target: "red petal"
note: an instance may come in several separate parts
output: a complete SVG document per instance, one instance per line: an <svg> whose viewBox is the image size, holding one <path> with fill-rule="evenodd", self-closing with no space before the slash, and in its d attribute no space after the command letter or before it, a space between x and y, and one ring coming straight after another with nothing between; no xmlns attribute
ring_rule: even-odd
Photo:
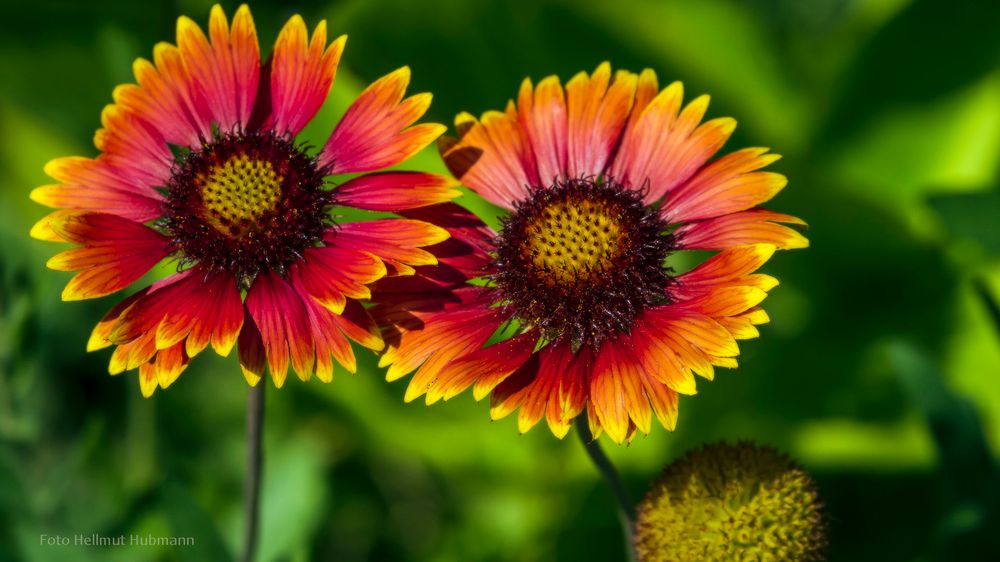
<svg viewBox="0 0 1000 562"><path fill-rule="evenodd" d="M100 297L120 290L138 279L169 254L168 240L157 232L138 223L115 215L96 213L76 213L63 216L50 224L53 230L66 241L83 245L83 247L65 251L51 258L47 264L50 268L63 271L82 271L72 279L63 292L63 300L75 300Z"/></svg>
<svg viewBox="0 0 1000 562"><path fill-rule="evenodd" d="M650 430L649 423L651 416L650 406L641 388L641 367L638 363L635 353L615 340L609 340L604 342L595 360L594 370L590 383L590 398L601 426L614 441L619 444L625 441L629 434L630 420L647 434ZM626 342L629 338L620 338Z"/></svg>
<svg viewBox="0 0 1000 562"><path fill-rule="evenodd" d="M232 347L242 326L243 318L241 298L234 278L228 273L209 274L197 267L186 272L171 277L156 285L121 316L108 337L112 342L123 343L136 339L147 333L155 333L155 347L160 350L183 344L186 356L193 357L211 343L216 352L226 356Z"/></svg>
<svg viewBox="0 0 1000 562"><path fill-rule="evenodd" d="M332 86L347 37L342 35L327 47L326 20L321 21L314 30L311 42L305 24L300 16L294 15L282 29L275 45L271 70L271 91L273 128L278 131L296 134L313 118L326 99Z"/></svg>
<svg viewBox="0 0 1000 562"><path fill-rule="evenodd" d="M144 184L139 183L133 178L128 178L128 172L114 167L105 161L76 157L64 157L47 162L44 172L62 183L39 187L31 192L31 198L38 203L55 208L84 210L116 215L139 222L145 222L161 216L162 196Z"/></svg>
<svg viewBox="0 0 1000 562"><path fill-rule="evenodd" d="M249 311L244 306L244 322L238 338L238 353L240 366L246 380L252 386L256 386L264 375L267 365L267 356L260 332Z"/></svg>
<svg viewBox="0 0 1000 562"><path fill-rule="evenodd" d="M347 223L341 225L326 236L327 243L337 247L363 251L373 254L384 260L396 261L411 266L434 265L438 262L434 255L420 248L438 243L448 238L450 234L442 228L423 221L399 219L381 219L377 220Z"/></svg>
<svg viewBox="0 0 1000 562"><path fill-rule="evenodd" d="M541 81L533 90L530 79L525 79L521 86L518 99L518 112L519 122L528 137L537 161L539 179L543 183L551 182L560 177L565 177L567 157L567 114L565 94L557 76L549 76Z"/></svg>
<svg viewBox="0 0 1000 562"><path fill-rule="evenodd" d="M566 84L566 92L568 112L568 152L567 177L598 176L603 173L631 110L637 82L636 75L619 70L610 86L611 74L610 65L605 62L600 65L590 77L583 72L577 74Z"/></svg>
<svg viewBox="0 0 1000 562"><path fill-rule="evenodd" d="M370 298L371 294L367 285L384 276L387 270L378 258L366 252L340 247L329 246L318 248L308 248L303 253L303 258L292 266L290 275L294 283L300 283L305 295L309 295L336 314L341 314L346 304L347 298L360 299Z"/></svg>
<svg viewBox="0 0 1000 562"><path fill-rule="evenodd" d="M320 165L327 167L330 174L364 172L387 167L400 163L425 147L445 131L443 125L429 124L411 126L426 112L431 100L430 94L418 94L403 100L403 95L410 78L409 67L404 67L378 80L368 87L349 108L321 151L318 160Z"/></svg>
<svg viewBox="0 0 1000 562"><path fill-rule="evenodd" d="M302 300L308 312L310 328L314 341L316 357L315 373L322 382L331 382L334 370L331 358L336 358L339 363L351 373L356 372L356 360L349 342L340 328L336 320L337 316L316 303L313 299L304 294L302 287L297 287L302 296Z"/></svg>
<svg viewBox="0 0 1000 562"><path fill-rule="evenodd" d="M787 178L777 173L755 171L778 159L777 155L765 154L766 149L750 148L731 153L702 168L691 179L668 194L661 208L662 215L673 224L716 217L749 209L770 199L787 184Z"/></svg>
<svg viewBox="0 0 1000 562"><path fill-rule="evenodd" d="M529 332L458 357L440 373L441 385L448 388L444 397L448 399L466 389L470 384L475 383L473 393L476 400L480 400L526 362L533 352L538 340L538 334Z"/></svg>
<svg viewBox="0 0 1000 562"><path fill-rule="evenodd" d="M657 201L689 178L726 142L735 127L735 121L728 118L717 119L699 125L708 105L708 96L698 97L681 110L683 87L679 82L674 82L662 91L646 105L630 125L623 138L620 148L610 173L621 181L636 187L646 186L648 190L644 201L651 203ZM648 91L648 82L643 88Z"/></svg>
<svg viewBox="0 0 1000 562"><path fill-rule="evenodd" d="M469 279L481 276L492 259L490 255L494 250L494 241L497 234L483 222L477 215L454 203L446 203L400 213L403 217L419 220L442 227L450 234L450 238L437 244L424 248L437 258L438 266L421 270L422 274L430 277L455 280L454 272Z"/></svg>
<svg viewBox="0 0 1000 562"><path fill-rule="evenodd" d="M231 33L224 11L218 4L211 9L209 28L211 44L198 25L186 17L179 18L177 26L177 37L180 54L191 80L192 88L207 107L209 117L221 130L228 131L236 125L247 125L257 93L260 69L260 55L254 24L248 7L243 4L236 12Z"/></svg>
<svg viewBox="0 0 1000 562"><path fill-rule="evenodd" d="M285 380L290 359L292 367L301 380L307 380L313 369L315 356L313 342L309 328L308 313L297 292L283 279L277 273L269 272L258 275L247 294L246 305L258 328L265 348L272 378L277 387L281 387Z"/></svg>
<svg viewBox="0 0 1000 562"><path fill-rule="evenodd" d="M803 221L794 217L757 208L701 221L693 222L682 226L676 230L678 244L683 248L690 249L718 250L737 245L764 243L772 245L780 249L808 248L809 242L805 237L795 230L779 223L805 225Z"/></svg>
<svg viewBox="0 0 1000 562"><path fill-rule="evenodd" d="M510 107L506 113L491 111L483 114L481 121L466 113L458 114L455 122L456 128L466 131L459 141L441 146L443 158L450 171L463 183L494 204L513 210L515 202L527 198L530 186L539 186L540 182L529 140L518 122L516 112Z"/></svg>
<svg viewBox="0 0 1000 562"><path fill-rule="evenodd" d="M166 185L170 177L174 159L167 143L162 134L146 121L120 105L113 104L105 107L101 115L102 127L95 135L95 144L104 154L99 158L111 166L124 183L128 183L136 193L158 200L162 196L150 187ZM118 176L113 180L117 186Z"/></svg>
<svg viewBox="0 0 1000 562"><path fill-rule="evenodd" d="M386 172L362 175L339 186L336 190L336 199L339 204L372 211L397 212L450 201L462 193L454 188L458 184L453 180L441 175L419 172Z"/></svg>
<svg viewBox="0 0 1000 562"><path fill-rule="evenodd" d="M199 146L202 139L211 138L211 116L202 94L195 89L194 81L185 66L178 48L167 43L159 43L154 48L154 63L138 58L132 66L138 85L127 84L116 88L113 95L116 103L140 117L162 133L167 142L181 146Z"/></svg>

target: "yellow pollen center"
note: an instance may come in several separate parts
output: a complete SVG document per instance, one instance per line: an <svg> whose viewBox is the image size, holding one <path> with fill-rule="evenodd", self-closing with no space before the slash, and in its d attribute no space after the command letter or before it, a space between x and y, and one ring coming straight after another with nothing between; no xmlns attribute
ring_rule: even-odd
<svg viewBox="0 0 1000 562"><path fill-rule="evenodd" d="M275 209L281 199L283 177L278 174L270 162L237 154L221 165L214 166L205 174L197 178L200 184L206 221L219 231L232 236L240 236L254 229L262 218Z"/></svg>
<svg viewBox="0 0 1000 562"><path fill-rule="evenodd" d="M619 254L624 233L620 223L603 202L585 200L568 202L554 202L526 227L526 239L522 249L549 284L569 284L582 276L589 277L600 273L611 266L613 261Z"/></svg>

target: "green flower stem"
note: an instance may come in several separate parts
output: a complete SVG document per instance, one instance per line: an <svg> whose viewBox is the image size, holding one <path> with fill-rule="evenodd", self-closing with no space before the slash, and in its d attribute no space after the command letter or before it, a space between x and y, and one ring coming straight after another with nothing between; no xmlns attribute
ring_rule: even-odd
<svg viewBox="0 0 1000 562"><path fill-rule="evenodd" d="M262 466L262 442L266 380L260 380L256 386L250 387L247 404L247 469L244 492L245 498L245 538L243 556L242 561L247 562L253 562L256 554L259 514L260 489Z"/></svg>
<svg viewBox="0 0 1000 562"><path fill-rule="evenodd" d="M635 513L634 506L625 488L617 471L598 443L594 438L590 431L588 419L586 414L580 414L575 419L577 433L590 459L609 485L617 502L619 519L621 523L628 562L636 562L636 557L634 543L634 533Z"/></svg>

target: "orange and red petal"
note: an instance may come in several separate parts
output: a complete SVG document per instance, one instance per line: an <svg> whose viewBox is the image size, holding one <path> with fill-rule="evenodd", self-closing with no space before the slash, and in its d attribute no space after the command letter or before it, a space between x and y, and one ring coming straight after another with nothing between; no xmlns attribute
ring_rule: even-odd
<svg viewBox="0 0 1000 562"><path fill-rule="evenodd" d="M421 172L386 172L362 175L339 186L336 191L336 200L338 204L366 210L385 212L396 212L445 203L459 196L461 192L454 188L459 184L450 178L441 175Z"/></svg>
<svg viewBox="0 0 1000 562"><path fill-rule="evenodd" d="M568 135L567 112L565 93L557 76L549 76L538 83L537 87L533 88L530 79L525 79L521 86L518 98L518 117L519 123L529 140L537 163L537 172L541 182L547 184L564 175L566 168Z"/></svg>
<svg viewBox="0 0 1000 562"><path fill-rule="evenodd" d="M155 198L142 196L132 192L119 190L99 185L81 186L54 184L39 187L33 190L30 195L31 199L40 204L53 208L110 213L140 223L157 218L161 212L161 205Z"/></svg>
<svg viewBox="0 0 1000 562"><path fill-rule="evenodd" d="M160 388L168 388L180 375L186 368L190 361L190 357L187 353L183 343L179 342L173 346L158 351L155 357L152 361L155 371L156 378Z"/></svg>
<svg viewBox="0 0 1000 562"><path fill-rule="evenodd" d="M670 339L664 336L661 329L648 326L648 321L641 321L633 329L633 336L631 340L634 344L636 356L643 368L643 373L652 379L680 394L692 395L697 393L695 377L690 367L683 362L678 353L674 348Z"/></svg>
<svg viewBox="0 0 1000 562"><path fill-rule="evenodd" d="M339 315L344 309L348 298L357 299L368 299L372 295L367 285L386 275L386 267L379 258L365 251L352 248L346 245L308 248L302 253L302 259L292 266L290 274L293 283L301 287L302 294L310 297L334 313Z"/></svg>
<svg viewBox="0 0 1000 562"><path fill-rule="evenodd" d="M416 370L408 385L404 400L409 402L424 394L428 404L435 402L449 392L450 387L438 385L438 374L453 359L471 349L479 349L505 320L499 311L476 305L429 315L423 318L423 325L421 329L404 332L397 341L388 341L389 345L380 362L380 366L390 365L386 375L387 380L395 380L412 371Z"/></svg>
<svg viewBox="0 0 1000 562"><path fill-rule="evenodd" d="M242 373L250 386L256 386L266 372L268 358L260 331L248 309L244 306L244 321L237 340L238 357Z"/></svg>
<svg viewBox="0 0 1000 562"><path fill-rule="evenodd" d="M528 431L544 416L552 433L561 440L569 431L572 421L587 405L588 381L592 363L589 352L584 350L574 354L568 344L551 344L537 352L531 354L492 391L490 417L499 420L519 408L518 428L521 433Z"/></svg>
<svg viewBox="0 0 1000 562"><path fill-rule="evenodd" d="M117 345L113 351L109 363L109 373L115 375L128 370L136 369L152 360L157 352L155 344L155 334L151 332L143 335L135 340Z"/></svg>
<svg viewBox="0 0 1000 562"><path fill-rule="evenodd" d="M177 21L177 43L181 58L191 83L192 95L203 103L208 117L213 124L225 131L231 130L235 125L247 125L256 97L260 70L260 54L254 23L247 6L243 5L237 10L231 30L222 7L216 4L211 11L209 25L210 40L195 22L183 15Z"/></svg>
<svg viewBox="0 0 1000 562"><path fill-rule="evenodd" d="M307 381L313 370L315 359L314 345L310 329L308 313L297 291L277 273L267 272L257 276L246 297L246 306L259 330L273 382L279 389L284 383L290 363L298 377Z"/></svg>
<svg viewBox="0 0 1000 562"><path fill-rule="evenodd" d="M146 398L150 398L154 393L158 385L158 381L155 366L150 363L145 363L139 367L139 381L141 394Z"/></svg>
<svg viewBox="0 0 1000 562"><path fill-rule="evenodd" d="M767 291L759 287L748 284L743 285L727 284L710 291L706 291L697 297L673 306L693 311L713 317L712 318L739 315L761 303L767 297Z"/></svg>
<svg viewBox="0 0 1000 562"><path fill-rule="evenodd" d="M645 433L649 433L652 416L648 400L645 396L641 382L643 369L634 351L623 346L620 341L610 340L604 342L595 359L594 368L590 381L589 394L600 425L612 440L620 444L629 437L631 422Z"/></svg>
<svg viewBox="0 0 1000 562"><path fill-rule="evenodd" d="M288 132L295 136L313 118L326 99L332 86L347 37L341 36L328 46L326 20L321 21L316 27L310 40L305 23L299 15L294 15L283 27L276 42L271 63L271 83L272 127L280 133Z"/></svg>
<svg viewBox="0 0 1000 562"><path fill-rule="evenodd" d="M451 237L425 249L437 258L438 265L432 268L424 268L420 273L424 275L440 279L444 282L460 282L483 275L492 259L490 255L494 250L494 239L498 235L473 213L454 203L445 203L401 212L401 216L430 223L444 228Z"/></svg>
<svg viewBox="0 0 1000 562"><path fill-rule="evenodd" d="M809 242L801 233L784 224L805 225L804 221L792 216L756 208L710 219L692 222L678 228L675 233L678 245L686 249L718 250L737 245L754 244L768 244L780 249L808 248Z"/></svg>
<svg viewBox="0 0 1000 562"><path fill-rule="evenodd" d="M173 384L189 364L190 359L185 352L181 343L170 348L158 351L145 362L138 366L138 378L141 392L144 397L148 398L152 396L157 388L166 388Z"/></svg>
<svg viewBox="0 0 1000 562"><path fill-rule="evenodd" d="M655 72L651 69L647 68L640 73L637 80L635 94L631 111L623 133L623 138L631 134L639 118L645 109L656 96L659 92L658 80Z"/></svg>
<svg viewBox="0 0 1000 562"><path fill-rule="evenodd" d="M412 269L400 271L401 266L420 266L437 264L437 259L432 253L420 248L434 245L447 239L449 235L447 230L423 221L407 219L380 219L342 224L328 233L325 238L327 245L371 253L396 269L397 273L412 273Z"/></svg>
<svg viewBox="0 0 1000 562"><path fill-rule="evenodd" d="M768 244L753 244L730 247L716 254L692 270L676 277L676 283L670 285L667 289L673 301L681 302L695 298L727 286L752 286L768 291L778 284L772 277L755 273L774 253L775 247Z"/></svg>
<svg viewBox="0 0 1000 562"><path fill-rule="evenodd" d="M129 184L137 193L156 198L161 195L150 187L166 185L171 175L174 158L163 135L150 124L131 111L117 104L111 104L106 106L101 115L102 128L95 133L94 142L96 147L104 153L99 159L108 164L124 182Z"/></svg>
<svg viewBox="0 0 1000 562"><path fill-rule="evenodd" d="M64 241L58 233L52 228L52 224L57 223L67 217L79 213L77 210L59 210L43 217L36 222L30 229L29 234L32 238L43 241L62 242Z"/></svg>
<svg viewBox="0 0 1000 562"><path fill-rule="evenodd" d="M759 332L755 326L769 322L769 318L766 312L762 309L758 307L754 307L742 314L731 316L715 318L717 321L730 332L735 339L751 339L759 336Z"/></svg>
<svg viewBox="0 0 1000 562"><path fill-rule="evenodd" d="M196 292L198 275L203 273L199 268L193 268L168 276L140 292L144 293L138 301L123 311L107 336L108 341L119 345L123 345L149 335L154 336L154 346L157 328L162 319L169 313L174 299L181 295ZM175 285L182 285L178 289Z"/></svg>
<svg viewBox="0 0 1000 562"><path fill-rule="evenodd" d="M87 344L87 352L93 351L111 346L112 344L109 338L114 327L117 323L120 317L131 305L146 294L151 288L147 287L121 301L114 306L107 312L93 329Z"/></svg>
<svg viewBox="0 0 1000 562"><path fill-rule="evenodd" d="M777 280L769 276L751 273L773 252L773 246L757 245L731 248L719 253L700 267L679 278L679 293L672 295L679 300L678 307L707 315L729 332L734 339L745 339L757 337L759 333L755 326L769 321L767 313L758 306L768 291L777 285ZM717 361L715 365L735 367L735 359L730 366Z"/></svg>
<svg viewBox="0 0 1000 562"><path fill-rule="evenodd" d="M644 198L647 203L658 201L688 179L724 145L735 128L735 121L726 117L700 124L708 106L709 96L699 96L681 110L683 87L679 82L674 82L651 100L625 134L617 157L611 168L612 175L625 183L648 188Z"/></svg>
<svg viewBox="0 0 1000 562"><path fill-rule="evenodd" d="M687 182L668 193L661 208L662 215L671 223L677 223L707 219L747 210L769 200L787 184L787 179L781 174L757 171L778 159L777 155L766 153L766 149L748 148L728 154L701 169Z"/></svg>
<svg viewBox="0 0 1000 562"><path fill-rule="evenodd" d="M486 347L474 348L471 352L459 350L452 360L439 372L432 391L428 393L428 402L433 402L440 398L447 400L463 392L475 382L474 397L479 400L489 393L493 388L520 367L532 354L538 338L537 334L524 334Z"/></svg>
<svg viewBox="0 0 1000 562"><path fill-rule="evenodd" d="M522 405L527 394L527 390L536 379L540 368L540 353L532 353L529 358L499 384L495 387L490 396L490 416L492 420L498 420L503 418L515 411Z"/></svg>
<svg viewBox="0 0 1000 562"><path fill-rule="evenodd" d="M226 273L217 273L204 278L196 297L185 311L169 314L162 322L157 335L165 332L164 326L171 324L175 335L179 327L181 332L187 331L184 349L186 354L192 357L209 345L220 355L227 356L235 343L243 321L243 310L242 301L238 287L230 275Z"/></svg>
<svg viewBox="0 0 1000 562"><path fill-rule="evenodd" d="M134 302L120 317L106 337L110 341L122 344L153 334L156 349L162 350L181 345L187 357L194 357L210 344L218 354L227 355L234 344L243 322L242 303L235 279L229 274L223 272L213 273L195 268L162 280Z"/></svg>
<svg viewBox="0 0 1000 562"><path fill-rule="evenodd" d="M589 391L594 413L601 427L618 443L631 439L636 430L649 433L652 412L669 431L675 427L677 416L677 394L696 394L694 373L710 380L714 377L714 367L735 368L739 351L731 317L717 317L684 306L666 305L649 310L643 314L630 334L604 342L598 354ZM737 321L749 323L749 318Z"/></svg>
<svg viewBox="0 0 1000 562"><path fill-rule="evenodd" d="M621 145L610 169L610 174L620 182L640 187L648 179L652 182L650 175L652 169L658 164L655 160L659 148L658 143L665 143L676 122L683 100L683 84L675 81L654 96L641 110L637 109L629 118L629 124L624 133ZM637 86L637 91L647 92Z"/></svg>
<svg viewBox="0 0 1000 562"><path fill-rule="evenodd" d="M534 351L538 340L538 334L528 332L474 351L458 357L441 372L440 377L447 388L444 395L446 400L458 394L474 384L473 393L475 400L481 400L528 360Z"/></svg>
<svg viewBox="0 0 1000 562"><path fill-rule="evenodd" d="M675 431L678 415L678 407L679 397L678 393L654 378L647 372L642 372L641 379L643 390L653 412L663 427L670 431Z"/></svg>
<svg viewBox="0 0 1000 562"><path fill-rule="evenodd" d="M375 319L383 329L386 340L386 349L380 360L380 367L390 366L385 377L390 381L396 380L416 369L449 338L449 334L458 329L463 320L477 317L489 308L489 292L482 288L470 286L448 294L456 300L450 302L432 303L427 307L414 306L414 302L381 302L371 310ZM499 327L499 321L493 328Z"/></svg>
<svg viewBox="0 0 1000 562"><path fill-rule="evenodd" d="M381 78L369 86L348 109L321 151L318 160L320 166L324 166L330 174L365 172L392 166L405 160L431 143L445 130L444 126L436 124L413 125L427 110L431 101L431 94L417 94L404 100L403 96L410 79L409 67L404 67Z"/></svg>
<svg viewBox="0 0 1000 562"><path fill-rule="evenodd" d="M712 364L714 358L725 358L736 357L739 353L738 345L733 337L708 313L700 314L667 305L653 309L647 313L645 319L648 324L650 333L658 340L669 341L675 354L680 358L683 365L688 366L699 372L694 365L705 358ZM690 356L685 355L690 352Z"/></svg>
<svg viewBox="0 0 1000 562"><path fill-rule="evenodd" d="M138 279L169 254L169 242L166 237L143 225L116 215L97 213L75 213L62 216L51 223L52 230L63 240L84 246L62 252L51 258L46 265L53 269L63 271L80 271L63 290L63 300L76 300L99 297L121 290Z"/></svg>
<svg viewBox="0 0 1000 562"><path fill-rule="evenodd" d="M133 69L138 85L128 84L117 87L113 93L114 101L151 124L162 133L167 142L180 146L199 146L202 139L211 139L211 116L202 96L195 87L193 78L185 67L179 48L167 43L159 43L154 47L153 62L140 58L133 63Z"/></svg>
<svg viewBox="0 0 1000 562"><path fill-rule="evenodd" d="M581 71L566 84L568 133L566 177L598 177L604 172L614 148L617 144L632 107L637 83L637 75L620 70L612 79L610 64L604 62L590 76Z"/></svg>
<svg viewBox="0 0 1000 562"><path fill-rule="evenodd" d="M342 313L334 316L333 321L345 335L367 349L378 352L386 346L382 337L380 328L368 310L358 302L350 300Z"/></svg>
<svg viewBox="0 0 1000 562"><path fill-rule="evenodd" d="M162 196L150 188L139 188L122 176L122 172L104 161L78 157L66 157L53 160L46 164L45 173L62 183L37 188L31 192L31 198L38 203L55 208L98 212L116 215L139 222L145 222L159 217L162 212Z"/></svg>
<svg viewBox="0 0 1000 562"><path fill-rule="evenodd" d="M427 330L423 343L433 346L432 352L422 361L410 380L404 398L407 403L424 394L426 404L432 404L447 396L453 396L461 391L448 379L442 379L440 375L442 370L456 358L471 350L481 348L498 329L505 320L504 314L494 309L484 308L474 308L469 310L452 312L446 319L437 319L435 327ZM420 343L411 340L409 352L420 349ZM400 345L401 357L405 357Z"/></svg>
<svg viewBox="0 0 1000 562"><path fill-rule="evenodd" d="M686 288L699 287L706 287L723 283L746 276L756 271L774 255L775 247L768 244L752 244L727 248L711 257L690 271L677 277L678 283Z"/></svg>
<svg viewBox="0 0 1000 562"><path fill-rule="evenodd" d="M514 209L514 202L526 198L531 186L538 186L540 182L529 140L519 124L516 112L510 107L507 112L490 111L483 114L480 121L468 113L460 113L455 120L456 128L465 132L461 139L449 146L445 145L442 156L450 171L464 184L492 203L507 209Z"/></svg>
<svg viewBox="0 0 1000 562"><path fill-rule="evenodd" d="M560 380L565 376L571 353L563 353L564 346L548 346L539 352L539 365L537 374L531 382L517 393L521 394L518 415L518 432L525 433L537 424L543 416L547 418L551 431L561 439L569 429L569 423L563 420L559 396Z"/></svg>
<svg viewBox="0 0 1000 562"><path fill-rule="evenodd" d="M300 293L308 315L310 330L312 334L315 348L315 375L323 382L332 382L334 370L333 359L337 360L345 369L352 373L356 372L356 359L349 341L340 328L337 319L337 315L329 311L307 295L304 288L300 285L295 285L296 290Z"/></svg>

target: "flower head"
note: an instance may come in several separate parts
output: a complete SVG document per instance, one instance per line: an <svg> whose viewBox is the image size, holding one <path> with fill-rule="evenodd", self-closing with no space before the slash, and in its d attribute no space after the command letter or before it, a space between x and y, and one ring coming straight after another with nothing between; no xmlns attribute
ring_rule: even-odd
<svg viewBox="0 0 1000 562"><path fill-rule="evenodd" d="M640 562L659 562L693 560L783 560L799 562L822 560L825 547L825 529L821 504L813 481L809 474L772 448L745 443L734 445L722 444L711 445L689 453L667 467L639 506L635 534L636 549Z"/></svg>
<svg viewBox="0 0 1000 562"><path fill-rule="evenodd" d="M713 159L736 127L729 117L702 122L709 101L705 95L683 107L680 82L660 90L653 71L613 73L605 62L593 74L579 73L564 86L553 76L535 86L527 79L504 112L488 111L479 120L464 112L455 120L459 138L442 140L440 147L450 171L473 191L507 211L497 233L454 205L432 206L406 214L447 228L453 239L431 249L441 264L408 279L387 279L377 284L375 313L386 329L387 349L382 359L391 381L415 370L405 398L425 395L428 404L457 395L471 386L476 399L491 395L491 415L495 420L519 409L518 428L525 432L544 417L555 435L564 436L572 419L587 408L594 436L604 431L618 443L651 429L653 415L669 430L677 423L678 394L695 394L695 374L711 380L715 367L736 368L737 340L758 336L755 326L769 320L759 305L778 281L756 271L779 249L807 247L806 238L783 223L802 224L799 219L759 208L787 184L783 175L760 170L778 158L762 148L744 149ZM686 250L716 251L704 263L686 272L672 270L670 256Z"/></svg>
<svg viewBox="0 0 1000 562"><path fill-rule="evenodd" d="M90 338L89 350L116 345L109 368L113 374L138 367L142 392L147 396L175 381L193 357L210 345L224 356L236 345L246 380L255 385L268 367L277 387L284 383L289 366L304 380L314 374L325 382L332 378L334 359L353 373L356 362L349 339L378 352L384 345L374 321L357 300L371 296L367 285L390 272L412 272L412 267L436 262L418 247L439 243L449 235L443 229L420 221L389 218L362 222L342 222L330 211L336 206L392 213L443 202L457 195L453 180L432 174L401 172L368 173L401 163L441 135L443 125L415 123L430 105L429 93L404 98L410 71L404 67L374 82L351 105L322 148L315 154L295 138L324 102L333 82L347 37L328 43L326 23L321 21L310 36L302 18L294 15L281 30L271 55L262 62L250 9L241 5L230 24L220 6L212 7L207 35L186 16L177 21L177 46L161 42L155 47L152 62L140 58L133 64L137 83L119 86L102 114L102 127L95 136L97 158L67 157L50 161L45 171L59 183L34 189L32 199L58 210L36 223L31 235L44 240L68 242L79 246L54 256L47 264L53 269L78 272L62 293L65 300L97 298L124 289L165 259L176 264L177 272L129 296L106 315ZM333 186L326 176L355 173L351 180Z"/></svg>

